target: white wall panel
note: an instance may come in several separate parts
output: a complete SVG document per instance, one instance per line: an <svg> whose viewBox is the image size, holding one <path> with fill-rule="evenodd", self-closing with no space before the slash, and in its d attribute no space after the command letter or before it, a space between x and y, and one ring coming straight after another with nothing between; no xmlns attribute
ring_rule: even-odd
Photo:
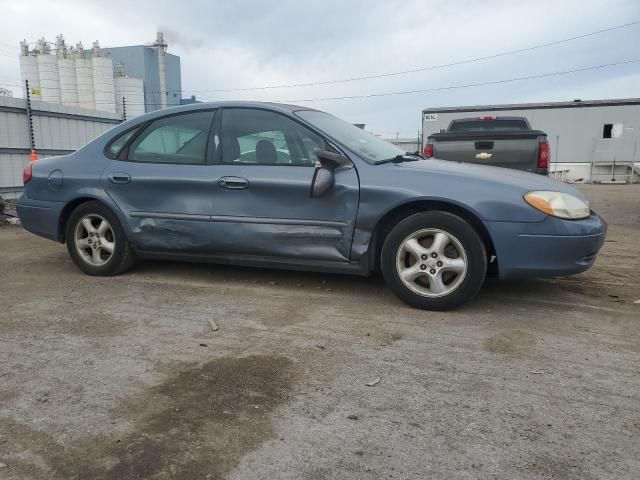
<svg viewBox="0 0 640 480"><path fill-rule="evenodd" d="M51 150L74 151L121 122L116 114L88 110L79 108L33 101L32 106L34 111L33 120L36 148L42 154L42 150ZM0 194L6 198L15 198L20 194L13 191L22 187L22 171L28 159L28 151L30 146L26 110L26 100L0 97ZM13 153L12 149L23 149Z"/></svg>

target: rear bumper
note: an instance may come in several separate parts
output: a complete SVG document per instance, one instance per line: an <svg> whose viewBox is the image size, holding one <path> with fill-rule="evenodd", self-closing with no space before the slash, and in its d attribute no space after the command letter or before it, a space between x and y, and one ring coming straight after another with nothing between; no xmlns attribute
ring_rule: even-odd
<svg viewBox="0 0 640 480"><path fill-rule="evenodd" d="M31 199L25 193L18 201L16 207L17 212L23 227L27 230L40 236L56 241L61 241L59 227L59 219L65 204L62 202L42 201Z"/></svg>
<svg viewBox="0 0 640 480"><path fill-rule="evenodd" d="M580 274L592 266L600 249L604 243L607 227L606 222L596 214L592 214L588 219L574 221L570 221L549 217L544 222L536 223L487 222L486 225L490 232L495 246L500 278L517 278Z"/></svg>

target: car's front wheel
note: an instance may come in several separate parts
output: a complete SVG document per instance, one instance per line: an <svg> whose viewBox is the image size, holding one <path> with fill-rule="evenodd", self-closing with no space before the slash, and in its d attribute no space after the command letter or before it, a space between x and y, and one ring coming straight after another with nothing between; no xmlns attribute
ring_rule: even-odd
<svg viewBox="0 0 640 480"><path fill-rule="evenodd" d="M452 309L471 299L476 295L484 280L487 268L487 256L483 241L473 227L463 219L448 212L429 211L412 215L399 222L387 236L383 245L381 260L382 273L390 289L405 303L418 308L432 310L447 310Z"/></svg>
<svg viewBox="0 0 640 480"><path fill-rule="evenodd" d="M107 276L114 275L124 272L132 266L135 260L133 251L116 217L107 207L96 201L80 204L71 214L66 225L66 240L68 252L75 263L84 273L96 276Z"/></svg>

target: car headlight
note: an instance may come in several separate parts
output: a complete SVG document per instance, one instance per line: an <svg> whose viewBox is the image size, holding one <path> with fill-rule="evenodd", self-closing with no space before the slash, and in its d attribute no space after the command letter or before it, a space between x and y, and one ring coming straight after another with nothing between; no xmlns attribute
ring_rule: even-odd
<svg viewBox="0 0 640 480"><path fill-rule="evenodd" d="M539 211L548 215L564 219L569 219L574 220L586 218L590 215L590 209L589 204L581 199L569 194L552 191L532 191L524 195L524 198L527 203Z"/></svg>

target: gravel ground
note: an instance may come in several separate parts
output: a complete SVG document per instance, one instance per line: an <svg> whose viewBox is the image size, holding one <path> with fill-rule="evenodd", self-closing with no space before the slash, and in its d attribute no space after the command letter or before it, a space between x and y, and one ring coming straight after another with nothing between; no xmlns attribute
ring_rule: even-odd
<svg viewBox="0 0 640 480"><path fill-rule="evenodd" d="M378 279L176 263L144 262L129 274L112 278L85 277L72 265L64 247L8 225L0 226L0 282L3 294L0 314L0 479L268 478L305 479L382 478L485 478L636 479L640 477L640 303L640 229L640 186L582 186L593 205L611 224L607 242L592 270L574 277L510 282L488 281L476 300L456 312L441 313L412 310L396 300ZM214 332L207 321L212 318L220 328Z"/></svg>

